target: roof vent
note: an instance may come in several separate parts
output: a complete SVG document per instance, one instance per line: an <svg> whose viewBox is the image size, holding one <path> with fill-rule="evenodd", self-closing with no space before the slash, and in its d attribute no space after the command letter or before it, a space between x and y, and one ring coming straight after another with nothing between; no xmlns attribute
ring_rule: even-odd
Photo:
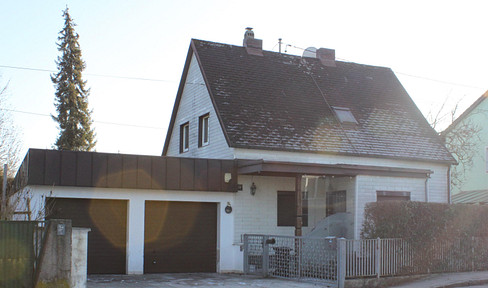
<svg viewBox="0 0 488 288"><path fill-rule="evenodd" d="M313 47L309 47L305 49L302 56L304 58L317 58L317 48Z"/></svg>
<svg viewBox="0 0 488 288"><path fill-rule="evenodd" d="M262 49L262 40L260 39L255 39L254 36L254 32L253 32L251 27L247 27L244 36L243 45L246 49L247 53L251 55L263 56Z"/></svg>
<svg viewBox="0 0 488 288"><path fill-rule="evenodd" d="M332 67L336 67L335 60L335 50L333 49L323 48L319 48L316 52L316 56L321 62L324 66Z"/></svg>

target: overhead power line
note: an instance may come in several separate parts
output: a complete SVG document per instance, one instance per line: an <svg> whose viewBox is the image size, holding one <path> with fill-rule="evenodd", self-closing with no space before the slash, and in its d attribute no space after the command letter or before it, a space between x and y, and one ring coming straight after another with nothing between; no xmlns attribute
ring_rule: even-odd
<svg viewBox="0 0 488 288"><path fill-rule="evenodd" d="M486 90L488 87L480 87L461 83L457 83L449 81L441 80L432 78L405 73L397 71L393 71L397 74L398 74L419 79L429 81L456 86L478 89ZM308 50L308 48L302 48L291 44L287 44L282 42L281 44L286 46L284 47L290 47L304 51L308 51L313 52L312 50ZM346 62L354 62L349 60L341 58L335 58L337 59Z"/></svg>
<svg viewBox="0 0 488 288"><path fill-rule="evenodd" d="M142 128L149 129L164 130L164 128L151 126L139 125L121 123L102 121L94 121L96 120L92 121L95 123L111 125L115 125L119 126L128 127ZM0 110L12 112L17 113L32 115L39 116L47 117L51 118L52 116L48 114L39 113L26 111L22 111L13 109L0 108Z"/></svg>
<svg viewBox="0 0 488 288"><path fill-rule="evenodd" d="M177 83L177 81L158 79L139 77L120 76L114 75L101 74L83 73L85 75L99 77L103 77L121 79L137 80L148 81L160 82ZM16 69L20 70L37 71L44 72L55 73L58 71L47 69L36 68L28 67L12 66L6 65L0 65L0 68Z"/></svg>

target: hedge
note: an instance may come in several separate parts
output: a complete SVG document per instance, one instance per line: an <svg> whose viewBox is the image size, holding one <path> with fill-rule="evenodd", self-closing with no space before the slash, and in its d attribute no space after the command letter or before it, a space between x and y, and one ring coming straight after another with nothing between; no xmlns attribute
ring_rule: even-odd
<svg viewBox="0 0 488 288"><path fill-rule="evenodd" d="M365 210L365 218L361 234L361 238L402 238L410 243L438 241L455 238L478 237L488 237L488 206L457 204L431 203L410 201L387 201L383 202L367 203Z"/></svg>
<svg viewBox="0 0 488 288"><path fill-rule="evenodd" d="M488 206L484 206L461 204L449 204L403 201L392 201L386 202L368 203L365 209L365 219L361 233L361 237L366 239L377 238L401 238L407 242L412 250L412 260L416 271L433 272L440 272L476 270L488 268ZM444 254L448 253L451 257L439 258L439 253Z"/></svg>

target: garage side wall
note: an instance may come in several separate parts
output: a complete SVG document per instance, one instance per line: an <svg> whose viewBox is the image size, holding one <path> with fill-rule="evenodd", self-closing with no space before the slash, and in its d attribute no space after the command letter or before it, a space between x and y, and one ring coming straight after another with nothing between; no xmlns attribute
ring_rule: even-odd
<svg viewBox="0 0 488 288"><path fill-rule="evenodd" d="M229 272L236 271L235 264L235 246L233 242L234 234L235 198L235 193L216 192L184 191L129 189L92 188L72 187L29 186L24 189L29 196L32 214L44 216L46 212L44 207L45 199L49 197L58 198L101 199L127 200L127 213L126 274L144 274L144 209L146 201L169 201L192 202L209 202L217 204L217 247L216 272ZM225 207L229 204L232 206L234 211L228 215L225 211Z"/></svg>

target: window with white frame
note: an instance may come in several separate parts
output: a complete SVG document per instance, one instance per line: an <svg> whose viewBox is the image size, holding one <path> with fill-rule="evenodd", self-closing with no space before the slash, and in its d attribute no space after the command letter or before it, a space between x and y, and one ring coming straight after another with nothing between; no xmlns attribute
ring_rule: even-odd
<svg viewBox="0 0 488 288"><path fill-rule="evenodd" d="M199 139L198 146L200 147L205 146L209 144L209 113L208 113L199 117Z"/></svg>
<svg viewBox="0 0 488 288"><path fill-rule="evenodd" d="M180 154L189 150L189 122L186 122L180 126Z"/></svg>

